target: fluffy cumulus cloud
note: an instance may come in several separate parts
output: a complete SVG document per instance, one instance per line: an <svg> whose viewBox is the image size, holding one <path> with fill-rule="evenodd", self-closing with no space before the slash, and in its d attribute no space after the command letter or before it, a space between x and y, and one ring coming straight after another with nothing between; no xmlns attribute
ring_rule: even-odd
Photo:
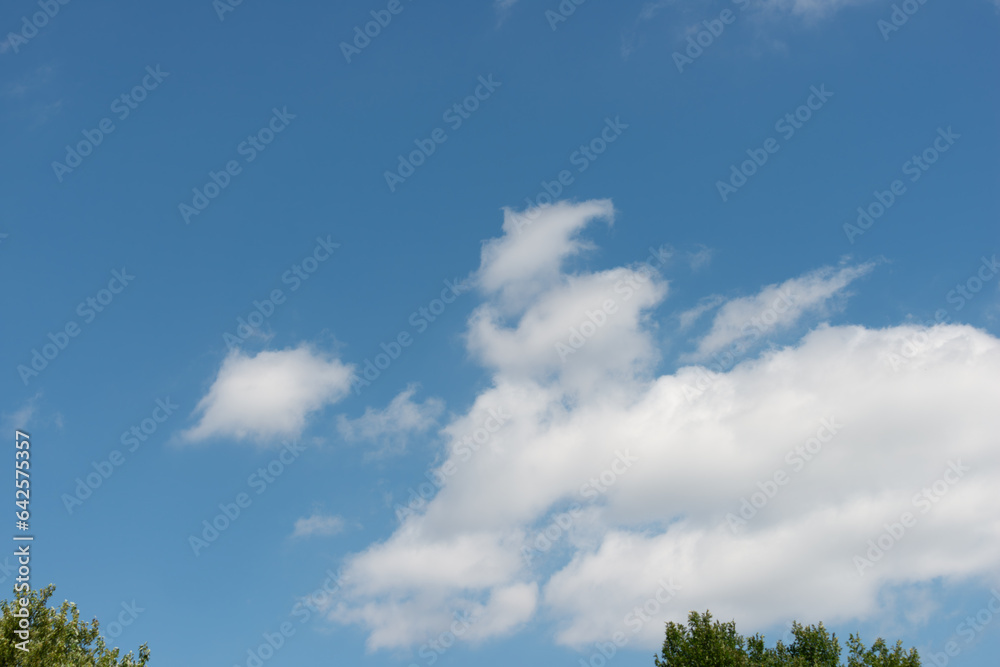
<svg viewBox="0 0 1000 667"><path fill-rule="evenodd" d="M483 302L469 320L468 347L492 380L442 432L447 443L433 476L442 482L431 499L409 505L392 535L345 559L345 585L327 611L331 620L364 628L370 649L416 647L443 632L470 643L516 631L526 624L544 622L558 644L585 648L621 632L633 648L654 649L661 644L663 623L707 608L751 631L791 619L832 623L886 612L887 592L934 580L957 582L993 578L1000 555L1000 518L990 502L1000 478L1000 451L994 446L1000 415L992 406L1000 392L1000 339L965 325L869 327L825 324L823 305L872 267L846 266L818 271L722 304L696 351L734 340L732 323L765 311L784 288L800 301L786 317L809 327L794 344L746 356L722 373L693 365L657 375L661 335L652 316L668 295L666 279L642 264L597 272L570 272L565 261L588 246L581 236L590 224L614 215L609 202L587 202L505 214L504 235L485 244L478 279ZM533 234L538 245L526 243L520 234Z"/></svg>
<svg viewBox="0 0 1000 667"><path fill-rule="evenodd" d="M523 212L504 209L503 236L484 243L481 255L481 267L479 271L479 283L485 291L506 307L518 309L562 278L561 268L565 260L595 246L580 237L579 231L593 219L601 218L613 223L613 206L609 200L598 200L577 205L561 203Z"/></svg>
<svg viewBox="0 0 1000 667"><path fill-rule="evenodd" d="M199 441L211 438L251 439L258 441L298 437L305 427L308 415L338 401L348 393L353 370L336 358L305 345L276 351L264 351L252 356L235 349L225 358L212 385L195 410L200 420L194 427L184 432L184 438L189 441Z"/></svg>

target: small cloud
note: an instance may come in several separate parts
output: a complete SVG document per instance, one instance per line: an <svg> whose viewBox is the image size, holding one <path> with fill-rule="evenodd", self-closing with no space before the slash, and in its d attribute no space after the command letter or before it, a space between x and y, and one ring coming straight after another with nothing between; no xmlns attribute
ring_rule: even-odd
<svg viewBox="0 0 1000 667"><path fill-rule="evenodd" d="M27 116L30 117L32 122L30 128L39 126L45 123L60 112L62 108L63 100L59 99L49 104L37 104L32 106L27 112Z"/></svg>
<svg viewBox="0 0 1000 667"><path fill-rule="evenodd" d="M871 3L873 0L767 0L761 4L763 9L777 13L791 14L810 22L826 18L844 7Z"/></svg>
<svg viewBox="0 0 1000 667"><path fill-rule="evenodd" d="M640 22L645 22L651 20L662 9L671 4L673 4L674 0L661 0L654 2L646 2L640 11L638 18Z"/></svg>
<svg viewBox="0 0 1000 667"><path fill-rule="evenodd" d="M11 413L4 412L0 413L0 423L2 423L4 431L7 432L17 429L25 430L31 428L37 411L37 405L43 393L39 392L25 402L22 406ZM59 425L61 428L61 417Z"/></svg>
<svg viewBox="0 0 1000 667"><path fill-rule="evenodd" d="M696 353L688 357L692 359L704 358L734 343L742 347L745 339L755 340L764 335L792 326L808 313L820 311L835 297L844 296L844 289L856 279L869 273L874 267L874 262L855 267L846 267L836 270L831 267L826 267L787 281L779 285L769 285L753 296L734 299L725 303L716 315L710 330L700 341ZM697 312L697 308L681 316L693 317Z"/></svg>
<svg viewBox="0 0 1000 667"><path fill-rule="evenodd" d="M623 32L622 35L622 41L620 49L621 57L626 61L637 48L637 39L634 35L629 35Z"/></svg>
<svg viewBox="0 0 1000 667"><path fill-rule="evenodd" d="M23 98L28 94L43 87L50 81L55 70L51 65L42 65L21 77L17 82L10 83L3 88L3 94L5 97L18 99Z"/></svg>
<svg viewBox="0 0 1000 667"><path fill-rule="evenodd" d="M344 439L351 442L370 441L381 445L375 456L398 452L405 448L406 441L409 434L424 432L434 425L444 409L444 404L440 399L429 398L421 404L411 400L417 389L416 385L411 385L393 399L386 408L379 410L369 407L361 417L350 419L343 415L338 417L338 430Z"/></svg>
<svg viewBox="0 0 1000 667"><path fill-rule="evenodd" d="M254 356L245 355L239 350L233 350L224 360L210 389L198 404L195 413L200 415L199 424L183 433L184 439L194 442L213 437L230 437L237 440L252 439L260 441L272 438L297 438L305 428L308 415L340 400L348 393L354 368L303 343L298 347L277 351L263 351Z"/></svg>
<svg viewBox="0 0 1000 667"><path fill-rule="evenodd" d="M295 523L292 538L302 538L314 536L332 536L341 532L344 528L345 522L342 517L333 515L324 515L317 512L306 518L299 518Z"/></svg>
<svg viewBox="0 0 1000 667"><path fill-rule="evenodd" d="M44 90L52 79L56 69L50 65L42 65L23 75L17 80L0 87L0 97L4 98L9 101L14 116L30 120L29 130L42 125L61 111L64 102L61 98L52 100L52 96L48 95L50 101L43 101L38 98L46 97Z"/></svg>
<svg viewBox="0 0 1000 667"><path fill-rule="evenodd" d="M494 9L497 16L497 27L500 27L504 22L508 16L512 7L516 4L518 0L494 0Z"/></svg>
<svg viewBox="0 0 1000 667"><path fill-rule="evenodd" d="M622 32L622 42L620 51L622 58L626 60L637 50L642 46L645 40L644 36L638 32L641 24L649 22L664 8L675 3L675 0L658 0L650 2L646 2L641 9L636 19L632 28Z"/></svg>
<svg viewBox="0 0 1000 667"><path fill-rule="evenodd" d="M711 261L714 251L706 247L702 246L698 251L687 251L687 258L692 270L696 271L708 265Z"/></svg>
<svg viewBox="0 0 1000 667"><path fill-rule="evenodd" d="M719 295L714 295L700 300L697 306L681 313L679 317L680 321L680 329L687 329L701 318L707 312L715 308L724 302L725 299Z"/></svg>

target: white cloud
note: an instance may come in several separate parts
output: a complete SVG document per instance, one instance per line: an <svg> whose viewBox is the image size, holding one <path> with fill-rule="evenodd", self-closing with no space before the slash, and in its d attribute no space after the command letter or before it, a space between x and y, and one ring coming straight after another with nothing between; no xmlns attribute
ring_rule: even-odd
<svg viewBox="0 0 1000 667"><path fill-rule="evenodd" d="M396 396L384 409L379 410L369 407L361 417L350 419L343 415L338 416L338 430L345 440L356 442L366 440L380 444L380 454L400 450L405 446L407 435L424 432L434 425L444 409L444 404L440 399L428 398L421 404L411 400L417 388L413 384Z"/></svg>
<svg viewBox="0 0 1000 667"><path fill-rule="evenodd" d="M317 513L313 513L310 517L296 519L292 536L294 538L301 538L313 536L331 536L337 534L343 530L345 522L342 517Z"/></svg>
<svg viewBox="0 0 1000 667"><path fill-rule="evenodd" d="M408 522L385 543L376 545L348 560L344 570L344 598L329 610L330 619L343 623L359 623L370 630L367 647L371 650L409 646L448 630L457 614L473 619L472 627L460 636L463 641L474 641L506 633L528 620L535 611L538 593L537 584L515 581L520 557L497 533L474 530L438 540L424 529L423 519L418 517Z"/></svg>
<svg viewBox="0 0 1000 667"><path fill-rule="evenodd" d="M591 243L581 240L578 233L593 219L602 218L612 224L614 212L610 201L600 200L576 205L563 202L518 213L504 208L503 236L484 243L481 255L481 267L479 271L479 285L489 294L499 292L501 304L510 307L521 307L547 287L562 278L560 270L565 260L593 247Z"/></svg>
<svg viewBox="0 0 1000 667"><path fill-rule="evenodd" d="M639 270L621 268L584 276L568 276L558 285L553 285L525 310L515 326L506 326L503 311L490 303L474 311L469 324L468 345L471 352L487 367L503 371L506 376L542 379L554 374L561 376L566 384L582 390L596 385L605 374L647 364L656 358L657 353L647 337L637 333L645 311L663 299L668 286L655 275L646 276Z"/></svg>
<svg viewBox="0 0 1000 667"><path fill-rule="evenodd" d="M764 335L790 327L799 322L806 314L822 312L832 299L844 296L844 290L850 283L871 271L874 265L870 263L855 267L844 267L838 270L826 267L787 281L779 285L769 285L753 296L734 299L722 305L715 317L710 330L699 342L695 358L704 358L734 343L739 347ZM682 322L700 314L697 308L682 315Z"/></svg>
<svg viewBox="0 0 1000 667"><path fill-rule="evenodd" d="M432 499L406 518L391 536L346 559L349 582L327 612L332 621L362 626L371 649L414 646L448 629L457 613L477 618L459 641L477 641L549 618L556 642L571 646L593 645L623 631L635 647L654 649L661 644L663 623L706 608L752 632L790 618L831 623L883 615L884 592L938 579L947 583L994 578L1000 556L1000 519L990 501L1000 480L1000 451L994 446L1000 415L992 406L1000 392L1000 340L968 326L898 327L875 330L857 326L819 326L792 346L748 359L715 376L694 365L655 378L649 370L657 355L659 333L647 315L667 293L662 279L649 274L628 304L573 356L553 361L550 346L568 322L579 321L619 278L634 277L630 268L571 275L550 269L580 243L564 230L581 230L602 206L565 205L547 222L561 231L541 230L550 255L525 262L509 227L482 268L491 276L487 301L470 321L469 347L493 377L468 410L443 429L448 440L438 470L448 480ZM819 304L869 268L824 270L784 284L808 304ZM860 575L854 558L907 510L918 520L886 555ZM734 532L726 519L780 470L788 478L747 523ZM969 468L924 512L913 496L933 487L956 460ZM510 416L479 451L470 450L468 437L497 406ZM581 506L543 550L538 535L575 502ZM508 303L511 286L524 290L516 266L544 279L533 293ZM654 600L666 580L681 588L664 607ZM629 614L652 599L655 609L645 621Z"/></svg>
<svg viewBox="0 0 1000 667"><path fill-rule="evenodd" d="M657 352L644 335L638 335L645 311L665 298L668 284L645 264L574 276L560 270L565 260L594 246L578 236L587 225L598 220L613 220L614 211L610 201L602 200L577 204L561 203L518 213L504 209L504 236L485 242L477 282L492 298L474 311L469 322L467 341L469 351L487 367L514 378L542 380L554 376L579 391L595 388L606 373L631 372L636 366L647 365L657 358Z"/></svg>
<svg viewBox="0 0 1000 667"><path fill-rule="evenodd" d="M213 437L228 437L239 440L252 439L259 441L277 438L296 438L305 428L307 415L338 401L346 395L350 387L352 368L339 360L305 345L278 351L263 351L251 357L235 349L225 358L209 391L200 401L195 411L200 417L198 425L184 432L185 440L198 441Z"/></svg>

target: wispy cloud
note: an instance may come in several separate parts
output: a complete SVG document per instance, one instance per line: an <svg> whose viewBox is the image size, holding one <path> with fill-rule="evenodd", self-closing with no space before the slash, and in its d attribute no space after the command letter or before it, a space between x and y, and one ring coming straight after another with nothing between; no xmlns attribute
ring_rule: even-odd
<svg viewBox="0 0 1000 667"><path fill-rule="evenodd" d="M715 317L708 333L699 341L697 351L691 358L704 358L736 342L751 339L755 340L765 335L791 327L809 313L821 312L834 298L845 295L844 290L850 283L871 271L875 264L870 263L859 266L838 268L826 267L787 281L779 285L769 285L753 296L733 299L722 305ZM697 308L682 315L682 323L686 316L689 320L700 314ZM698 308L710 307L706 303Z"/></svg>
<svg viewBox="0 0 1000 667"><path fill-rule="evenodd" d="M681 330L687 329L700 319L703 315L721 305L725 300L721 295L713 295L713 296L702 298L695 307L683 312L679 316L679 326Z"/></svg>
<svg viewBox="0 0 1000 667"><path fill-rule="evenodd" d="M315 536L332 536L342 532L345 526L345 522L342 517L333 515L326 515L319 513L313 513L310 517L296 519L292 536L294 538L303 538Z"/></svg>
<svg viewBox="0 0 1000 667"><path fill-rule="evenodd" d="M343 439L354 442L367 441L377 444L377 448L370 455L381 456L402 451L410 434L424 432L434 425L444 409L444 404L440 399L428 398L422 403L413 402L412 398L417 389L416 385L411 385L399 394L383 409L367 408L363 415L354 419L350 419L343 415L338 416L338 429Z"/></svg>
<svg viewBox="0 0 1000 667"><path fill-rule="evenodd" d="M692 269L696 271L708 266L714 255L714 253L712 249L702 246L701 248L695 251L688 251L686 255L688 261Z"/></svg>
<svg viewBox="0 0 1000 667"><path fill-rule="evenodd" d="M513 6L519 1L517 0L494 0L494 8L497 19L497 27L501 26L507 19Z"/></svg>
<svg viewBox="0 0 1000 667"><path fill-rule="evenodd" d="M51 65L41 65L0 88L0 96L7 99L12 109L12 113L18 117L30 119L30 128L40 126L56 115L63 109L63 99L52 99L50 94L50 101L41 101L37 98L45 97L44 92L49 86L55 73L55 68Z"/></svg>
<svg viewBox="0 0 1000 667"><path fill-rule="evenodd" d="M754 35L757 44L767 44L766 48L781 50L785 47L783 41L774 37L773 32L803 25L814 25L832 16L845 7L872 3L876 0L734 0L726 7L740 15L752 15L757 19ZM642 25L651 22L668 8L672 8L672 21L676 24L667 38L684 38L703 29L702 21L716 18L720 10L692 0L653 0L643 5L633 23L633 27L622 33L621 55L626 60L647 40ZM793 19L795 25L787 26L789 19Z"/></svg>
<svg viewBox="0 0 1000 667"><path fill-rule="evenodd" d="M39 392L29 399L19 408L10 413L4 412L0 413L0 424L2 424L5 432L9 432L15 429L27 429L33 427L37 408L43 393Z"/></svg>

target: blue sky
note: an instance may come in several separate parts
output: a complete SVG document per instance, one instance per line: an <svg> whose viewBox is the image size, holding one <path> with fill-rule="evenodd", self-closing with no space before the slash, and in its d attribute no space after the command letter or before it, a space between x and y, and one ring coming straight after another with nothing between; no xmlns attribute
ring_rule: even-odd
<svg viewBox="0 0 1000 667"><path fill-rule="evenodd" d="M867 637L891 636L956 665L993 665L1000 644L999 521L996 509L1000 291L997 270L997 5L989 1L786 0L715 2L314 2L39 3L19 0L5 7L0 28L2 127L0 269L3 278L2 427L32 434L34 577L100 620L126 650L148 641L157 665L303 665L593 664L619 639L609 665L649 665L665 623L705 608L775 641L792 618Z"/></svg>

